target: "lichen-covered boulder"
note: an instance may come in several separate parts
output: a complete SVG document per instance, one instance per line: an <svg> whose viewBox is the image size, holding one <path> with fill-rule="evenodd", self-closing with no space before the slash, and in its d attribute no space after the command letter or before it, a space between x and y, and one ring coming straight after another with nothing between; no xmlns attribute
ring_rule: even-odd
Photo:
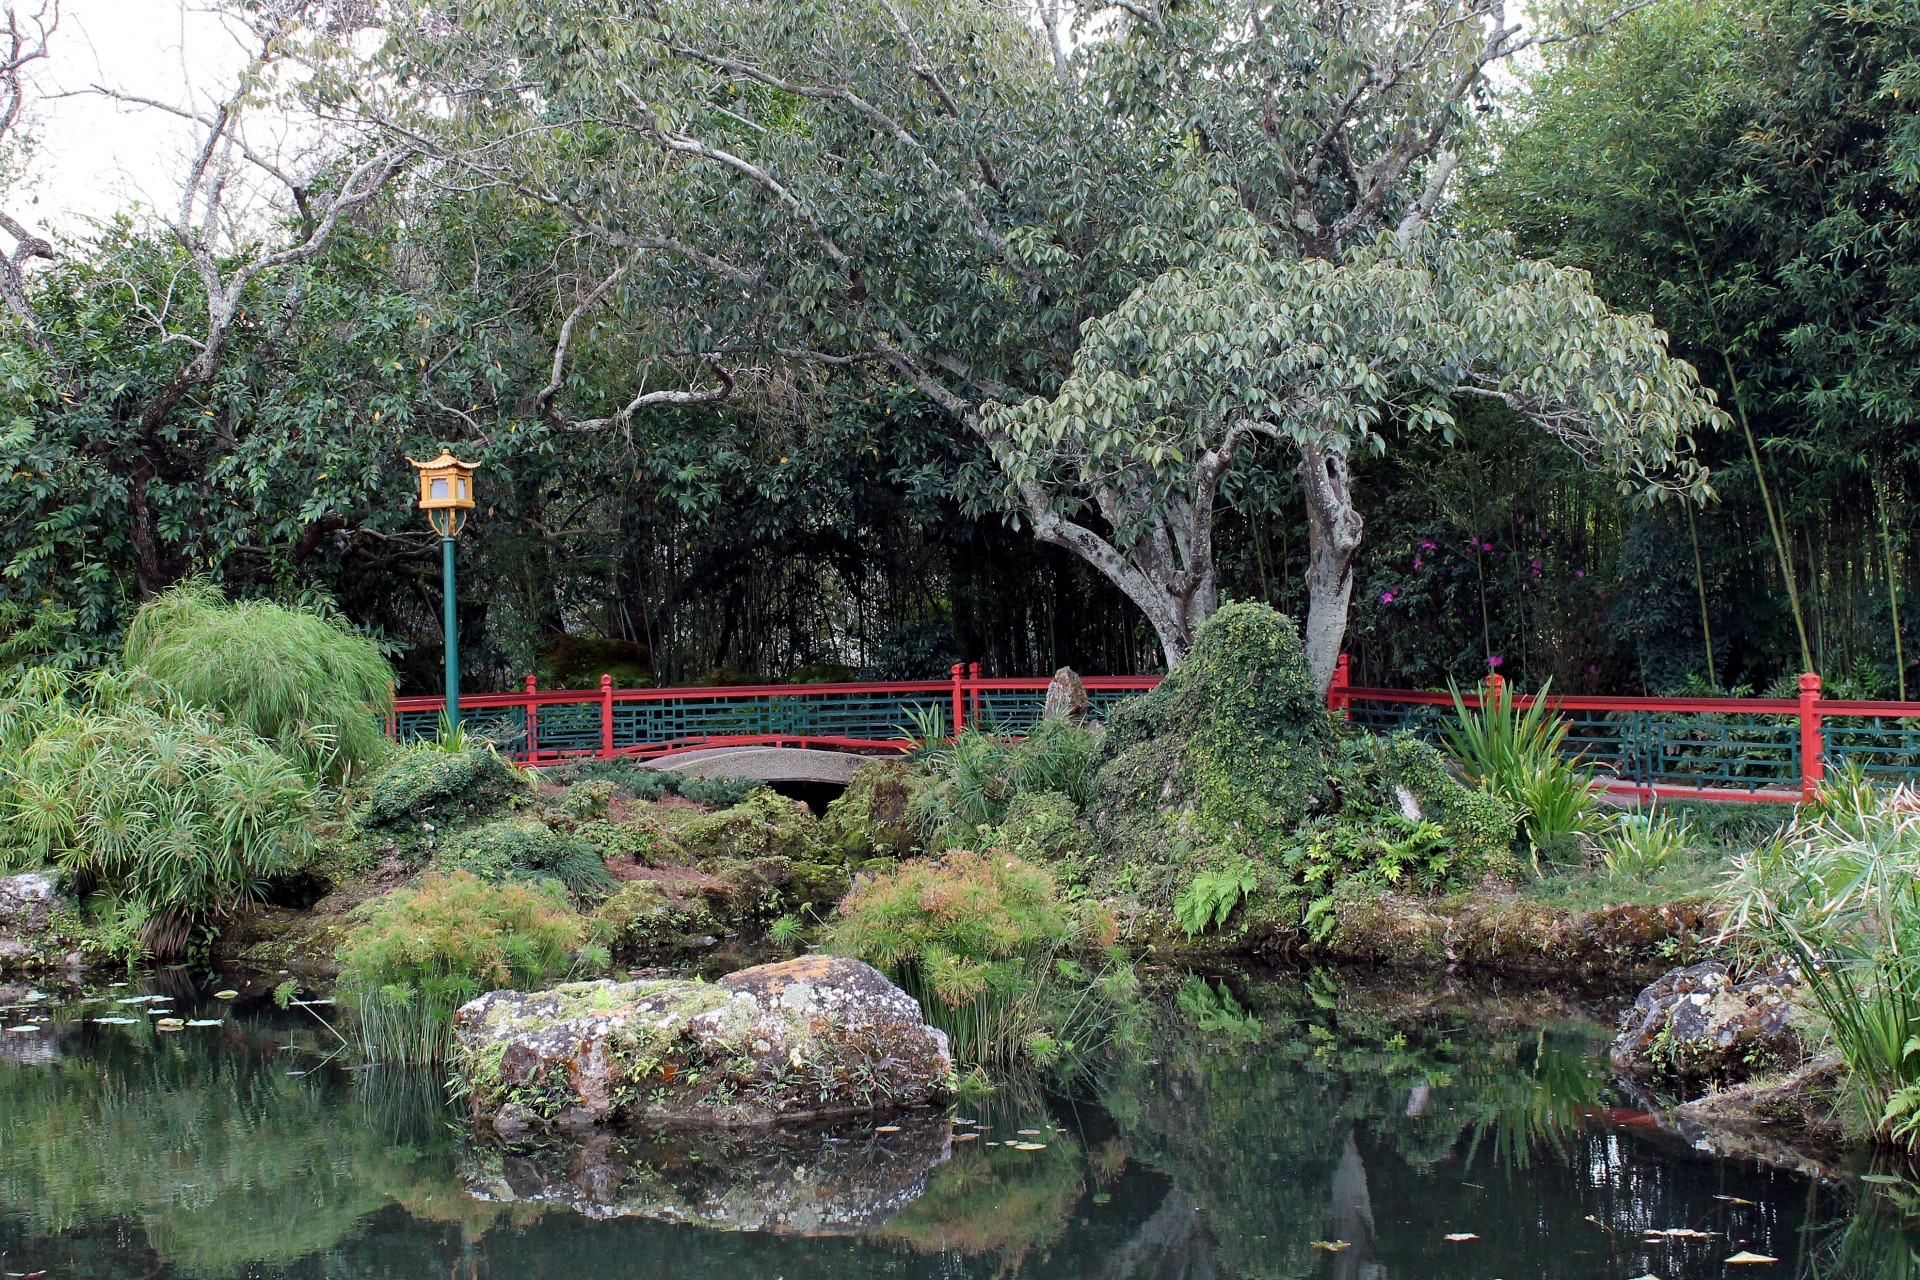
<svg viewBox="0 0 1920 1280"><path fill-rule="evenodd" d="M609 1123L742 1125L837 1116L928 1103L949 1093L953 1070L947 1037L924 1021L918 1004L874 969L860 962L822 955L737 971L715 983L675 980L572 983L541 993L494 991L460 1008L453 1023L456 1070L467 1087L473 1118L510 1142L547 1128L574 1131Z"/></svg>
<svg viewBox="0 0 1920 1280"><path fill-rule="evenodd" d="M79 970L84 958L77 941L66 936L59 926L61 914L71 915L72 905L53 876L42 872L28 872L0 878L0 972L35 972L56 969Z"/></svg>
<svg viewBox="0 0 1920 1280"><path fill-rule="evenodd" d="M1083 683L1071 667L1061 667L1051 678L1045 696L1042 713L1042 719L1064 719L1083 722L1091 716L1091 704Z"/></svg>
<svg viewBox="0 0 1920 1280"><path fill-rule="evenodd" d="M727 1230L815 1236L865 1233L882 1225L924 1192L929 1171L949 1158L952 1126L943 1111L905 1114L878 1128L869 1120L701 1130L647 1128L628 1133L592 1132L517 1149L488 1141L469 1145L460 1173L469 1193L481 1201L565 1207L593 1219L634 1217Z"/></svg>
<svg viewBox="0 0 1920 1280"><path fill-rule="evenodd" d="M1758 1074L1793 1068L1803 1060L1806 1050L1800 1031L1796 999L1803 992L1792 974L1764 973L1737 981L1723 962L1707 961L1671 971L1643 990L1622 1017L1611 1051L1612 1065L1621 1073L1657 1083L1684 1086L1734 1084Z"/></svg>

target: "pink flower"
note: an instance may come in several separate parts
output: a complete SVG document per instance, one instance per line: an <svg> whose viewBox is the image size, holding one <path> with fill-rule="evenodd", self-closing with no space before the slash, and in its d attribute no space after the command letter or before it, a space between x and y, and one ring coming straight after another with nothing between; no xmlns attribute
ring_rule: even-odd
<svg viewBox="0 0 1920 1280"><path fill-rule="evenodd" d="M1577 580L1584 577L1584 570L1576 570L1574 575Z"/></svg>
<svg viewBox="0 0 1920 1280"><path fill-rule="evenodd" d="M1489 655L1485 661L1490 669L1495 669L1499 667L1503 664L1503 658L1499 655Z"/></svg>
<svg viewBox="0 0 1920 1280"><path fill-rule="evenodd" d="M1383 592L1380 599L1382 604L1391 604L1395 598L1395 593L1391 591Z"/></svg>
<svg viewBox="0 0 1920 1280"><path fill-rule="evenodd" d="M1433 550L1437 549L1437 544L1428 540L1421 540L1419 546L1421 550Z"/></svg>
<svg viewBox="0 0 1920 1280"><path fill-rule="evenodd" d="M1481 550L1490 552L1495 549L1491 542L1484 542L1481 547Z"/></svg>
<svg viewBox="0 0 1920 1280"><path fill-rule="evenodd" d="M1590 664L1587 670L1588 674L1593 675L1597 674L1597 664Z"/></svg>
<svg viewBox="0 0 1920 1280"><path fill-rule="evenodd" d="M1423 558L1417 555L1412 565L1415 569L1419 569L1423 567Z"/></svg>

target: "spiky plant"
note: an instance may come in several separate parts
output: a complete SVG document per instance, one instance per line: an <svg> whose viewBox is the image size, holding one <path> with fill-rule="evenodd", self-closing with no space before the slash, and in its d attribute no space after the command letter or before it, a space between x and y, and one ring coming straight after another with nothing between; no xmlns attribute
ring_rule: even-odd
<svg viewBox="0 0 1920 1280"><path fill-rule="evenodd" d="M142 669L192 705L215 710L271 743L312 777L338 780L371 767L387 750L383 724L392 706L393 671L373 641L318 613L255 600L227 603L210 583L193 582L177 587L143 606L129 627L124 654L128 667Z"/></svg>

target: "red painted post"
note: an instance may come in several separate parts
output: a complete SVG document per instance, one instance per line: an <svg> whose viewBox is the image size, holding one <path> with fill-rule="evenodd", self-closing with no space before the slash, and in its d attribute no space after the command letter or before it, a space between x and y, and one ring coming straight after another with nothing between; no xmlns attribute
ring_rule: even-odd
<svg viewBox="0 0 1920 1280"><path fill-rule="evenodd" d="M1504 687L1504 679L1498 672L1490 672L1483 682L1483 697L1482 706L1483 710L1491 708L1502 699Z"/></svg>
<svg viewBox="0 0 1920 1280"><path fill-rule="evenodd" d="M613 696L613 683L610 674L604 674L601 678L601 758L609 758L613 755L614 735Z"/></svg>
<svg viewBox="0 0 1920 1280"><path fill-rule="evenodd" d="M952 685L952 733L956 738L964 728L965 721L964 704L964 684L965 668L963 664L956 663L951 667Z"/></svg>
<svg viewBox="0 0 1920 1280"><path fill-rule="evenodd" d="M969 721L977 725L981 719L980 702L980 694L977 684L981 677L981 664L973 661L968 668L969 690Z"/></svg>
<svg viewBox="0 0 1920 1280"><path fill-rule="evenodd" d="M1798 679L1799 701L1800 766L1802 799L1809 803L1816 799L1824 776L1823 757L1824 744L1818 705L1821 694L1821 678L1817 673L1802 673Z"/></svg>
<svg viewBox="0 0 1920 1280"><path fill-rule="evenodd" d="M1350 699L1347 692L1351 685L1350 656L1343 653L1338 656L1328 695L1328 708L1330 712L1338 713L1343 720L1350 720Z"/></svg>
<svg viewBox="0 0 1920 1280"><path fill-rule="evenodd" d="M530 673L525 680L525 690L528 698L525 707L526 737L526 753L530 761L537 758L537 713L533 698L537 688L536 676Z"/></svg>

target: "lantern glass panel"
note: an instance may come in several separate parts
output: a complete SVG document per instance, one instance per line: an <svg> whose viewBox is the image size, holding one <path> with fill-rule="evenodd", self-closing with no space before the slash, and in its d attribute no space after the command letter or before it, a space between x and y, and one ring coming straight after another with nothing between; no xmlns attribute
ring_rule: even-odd
<svg viewBox="0 0 1920 1280"><path fill-rule="evenodd" d="M430 483L430 495L433 500L445 500L448 496L448 483L446 477L434 477Z"/></svg>

